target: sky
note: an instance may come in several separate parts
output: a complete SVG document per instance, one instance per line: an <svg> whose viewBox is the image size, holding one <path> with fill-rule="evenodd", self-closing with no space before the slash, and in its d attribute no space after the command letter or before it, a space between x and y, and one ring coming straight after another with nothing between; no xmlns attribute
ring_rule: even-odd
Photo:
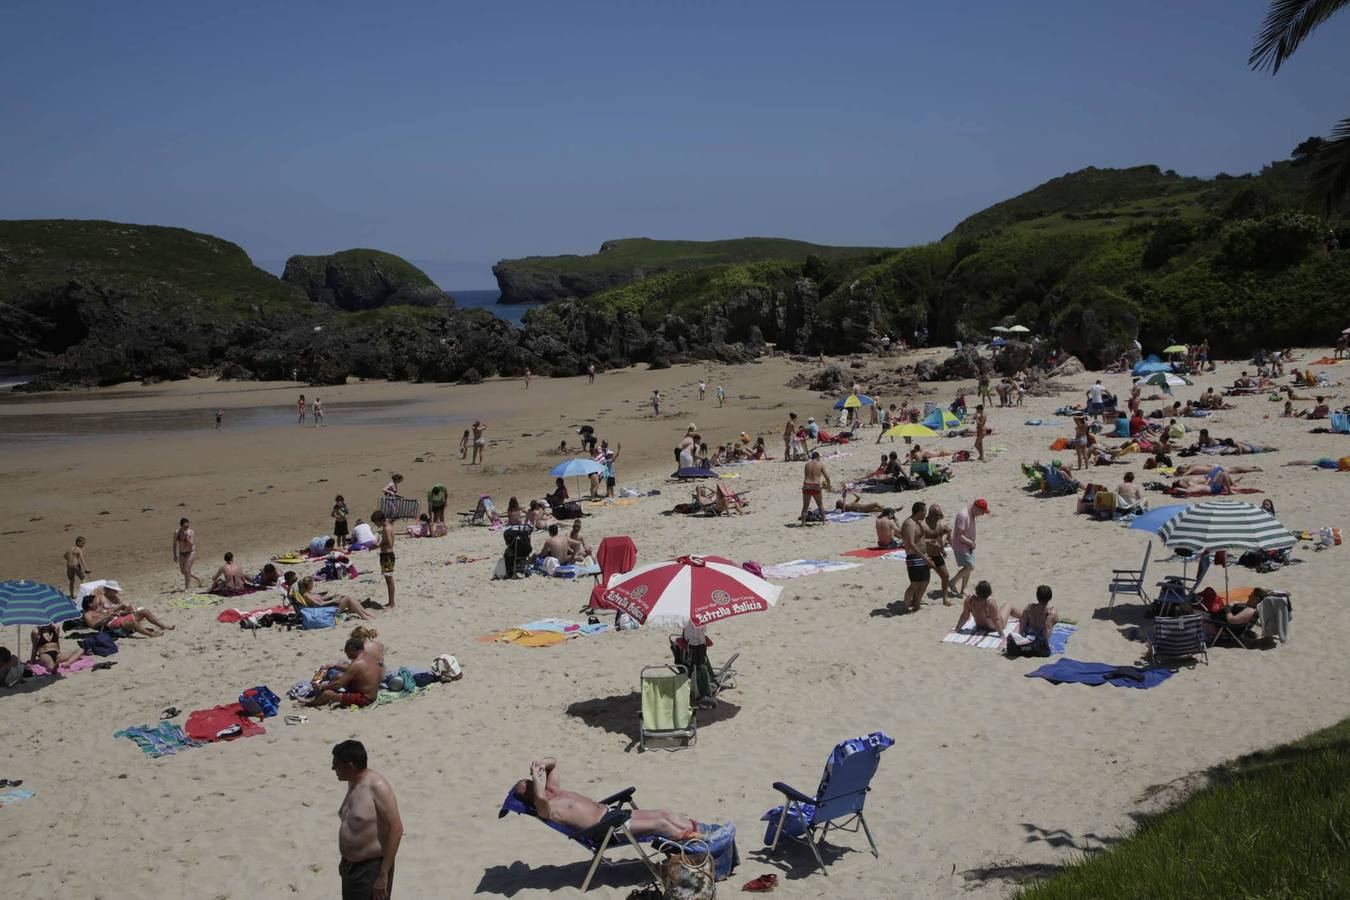
<svg viewBox="0 0 1350 900"><path fill-rule="evenodd" d="M636 2L364 3L353 0L196 3L3 0L0 11L0 218L94 218L185 227L227 238L274 271L288 255L372 246L424 263L446 290L493 287L490 264L504 257L594 252L605 239L638 236L691 239L776 235L830 244L900 246L938 239L963 217L1070 170L1152 163L1193 176L1253 171L1350 114L1350 12L1325 23L1276 77L1251 71L1245 61L1268 4L1259 0L1075 0L914 2Z"/></svg>

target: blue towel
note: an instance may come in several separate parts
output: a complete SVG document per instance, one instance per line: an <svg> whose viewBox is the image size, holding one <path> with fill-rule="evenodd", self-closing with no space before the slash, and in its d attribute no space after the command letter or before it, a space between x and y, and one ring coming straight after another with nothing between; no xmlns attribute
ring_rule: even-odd
<svg viewBox="0 0 1350 900"><path fill-rule="evenodd" d="M1163 668L1146 669L1102 663L1085 662L1064 658L1027 673L1025 677L1041 677L1056 684L1073 683L1092 685L1110 684L1114 686L1144 689L1154 687L1171 677L1172 672Z"/></svg>
<svg viewBox="0 0 1350 900"><path fill-rule="evenodd" d="M179 751L202 746L200 742L187 737L179 725L165 721L156 726L146 725L132 726L114 733L114 737L126 738L135 742L146 755L155 758L173 754Z"/></svg>
<svg viewBox="0 0 1350 900"><path fill-rule="evenodd" d="M8 789L0 793L0 806L4 806L30 798L34 796L34 791L23 789Z"/></svg>
<svg viewBox="0 0 1350 900"><path fill-rule="evenodd" d="M1064 623L1057 623L1049 640L1051 651L1053 655L1063 655L1067 650L1067 644L1070 637L1077 629L1077 626Z"/></svg>

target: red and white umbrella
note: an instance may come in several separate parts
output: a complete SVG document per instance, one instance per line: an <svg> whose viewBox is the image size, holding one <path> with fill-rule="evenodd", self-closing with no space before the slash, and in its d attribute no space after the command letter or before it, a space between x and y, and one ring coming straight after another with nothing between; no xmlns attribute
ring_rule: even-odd
<svg viewBox="0 0 1350 900"><path fill-rule="evenodd" d="M733 616L762 611L775 604L782 589L743 569L732 560L713 556L683 556L678 558L645 565L628 572L611 576L601 599L605 606L627 613L640 623L662 626L682 625L690 621L701 627Z"/></svg>

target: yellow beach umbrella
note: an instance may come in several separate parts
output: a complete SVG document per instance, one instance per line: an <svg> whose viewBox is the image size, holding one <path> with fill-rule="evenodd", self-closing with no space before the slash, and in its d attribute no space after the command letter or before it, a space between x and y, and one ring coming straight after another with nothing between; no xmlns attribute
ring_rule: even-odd
<svg viewBox="0 0 1350 900"><path fill-rule="evenodd" d="M1187 353L1189 349L1188 345L1176 344L1163 349L1163 353L1169 354L1178 353Z"/></svg>
<svg viewBox="0 0 1350 900"><path fill-rule="evenodd" d="M905 423L890 428L883 432L883 436L890 437L903 437L907 438L920 437L937 437L938 433L925 425L914 423Z"/></svg>

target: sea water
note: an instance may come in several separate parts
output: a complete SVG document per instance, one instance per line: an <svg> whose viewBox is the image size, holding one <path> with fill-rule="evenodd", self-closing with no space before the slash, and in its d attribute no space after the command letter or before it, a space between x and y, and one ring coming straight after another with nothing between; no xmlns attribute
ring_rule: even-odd
<svg viewBox="0 0 1350 900"><path fill-rule="evenodd" d="M525 312L539 304L526 303L522 304L499 304L500 291L494 290L458 291L453 290L449 292L454 299L457 307L466 309L471 308L484 308L508 322L518 327Z"/></svg>

